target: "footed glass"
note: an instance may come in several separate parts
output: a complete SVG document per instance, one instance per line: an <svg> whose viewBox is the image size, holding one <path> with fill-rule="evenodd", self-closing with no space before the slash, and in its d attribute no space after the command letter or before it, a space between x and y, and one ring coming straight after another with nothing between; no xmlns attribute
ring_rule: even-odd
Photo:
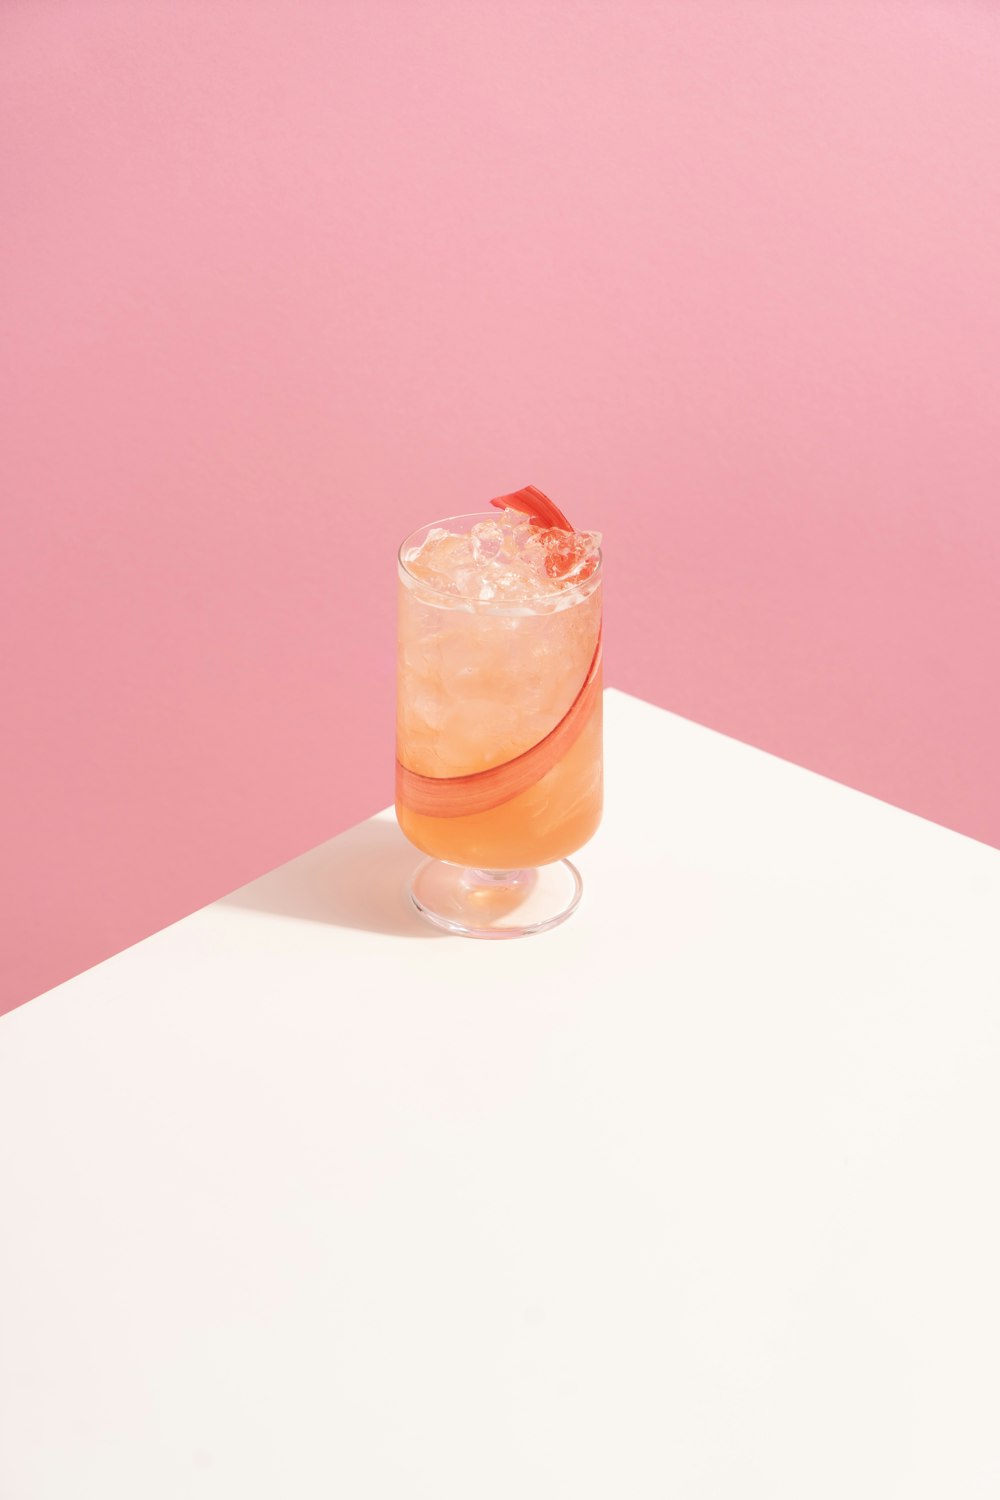
<svg viewBox="0 0 1000 1500"><path fill-rule="evenodd" d="M602 578L598 536L544 528L509 510L451 517L413 533L400 547L398 563L398 657L396 811L404 835L428 857L413 876L410 899L425 918L451 933L501 940L543 931L567 919L581 900L581 878L568 857L590 839L601 820L603 793L602 716Z"/></svg>

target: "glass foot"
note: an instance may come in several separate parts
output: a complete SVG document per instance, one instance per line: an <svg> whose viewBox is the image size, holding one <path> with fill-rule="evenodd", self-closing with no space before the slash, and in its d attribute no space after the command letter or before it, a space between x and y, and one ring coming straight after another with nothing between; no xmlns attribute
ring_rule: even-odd
<svg viewBox="0 0 1000 1500"><path fill-rule="evenodd" d="M451 933L469 937L492 939L514 938L544 931L561 924L576 909L582 895L582 882L577 869L567 860L528 869L503 871L470 869L429 857L417 868L409 888L413 905L424 918Z"/></svg>

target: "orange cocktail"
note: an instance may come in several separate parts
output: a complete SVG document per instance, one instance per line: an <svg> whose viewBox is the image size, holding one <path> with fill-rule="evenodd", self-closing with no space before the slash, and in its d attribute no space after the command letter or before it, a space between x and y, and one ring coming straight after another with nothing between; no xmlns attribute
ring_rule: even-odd
<svg viewBox="0 0 1000 1500"><path fill-rule="evenodd" d="M503 929L476 935L506 935L553 925L553 913L546 914L539 869L563 860L587 841L598 827L602 811L601 580L600 536L542 523L556 510L535 490L507 497L505 509L450 519L413 534L400 550L398 591L397 814L402 831L427 856L464 869L461 888L450 891L449 919L440 924L465 933L500 911ZM427 900L416 899L421 910L434 917ZM471 915L465 897L479 899ZM435 872L439 886L448 873Z"/></svg>

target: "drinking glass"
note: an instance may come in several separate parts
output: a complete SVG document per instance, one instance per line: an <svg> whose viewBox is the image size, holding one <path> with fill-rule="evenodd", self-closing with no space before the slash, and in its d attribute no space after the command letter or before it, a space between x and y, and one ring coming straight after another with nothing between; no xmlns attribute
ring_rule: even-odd
<svg viewBox="0 0 1000 1500"><path fill-rule="evenodd" d="M602 688L602 564L582 583L515 602L459 596L432 586L407 568L407 560L435 526L462 536L480 521L497 520L494 510L448 518L423 527L405 539L398 554L398 639L396 813L404 834L427 858L416 871L409 890L414 906L428 920L450 932L480 938L510 938L553 928L576 910L582 891L580 875L568 857L590 839L600 823L603 798Z"/></svg>

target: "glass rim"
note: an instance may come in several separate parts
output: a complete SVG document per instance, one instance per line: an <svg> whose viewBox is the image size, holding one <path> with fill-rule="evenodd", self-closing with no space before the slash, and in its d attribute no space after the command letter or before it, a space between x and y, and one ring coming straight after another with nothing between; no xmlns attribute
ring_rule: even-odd
<svg viewBox="0 0 1000 1500"><path fill-rule="evenodd" d="M533 604L540 601L571 597L584 592L593 592L603 581L603 551L599 546L597 567L584 581L557 592L540 593L516 600L479 600L470 595L454 594L435 587L411 572L403 557L404 551L418 534L440 527L446 528L453 522L493 519L500 515L496 509L463 513L428 522L413 529L400 543L397 553L398 570L421 589L456 604L463 601L476 604L480 609L489 610L491 606L499 611L510 611L512 607Z"/></svg>

